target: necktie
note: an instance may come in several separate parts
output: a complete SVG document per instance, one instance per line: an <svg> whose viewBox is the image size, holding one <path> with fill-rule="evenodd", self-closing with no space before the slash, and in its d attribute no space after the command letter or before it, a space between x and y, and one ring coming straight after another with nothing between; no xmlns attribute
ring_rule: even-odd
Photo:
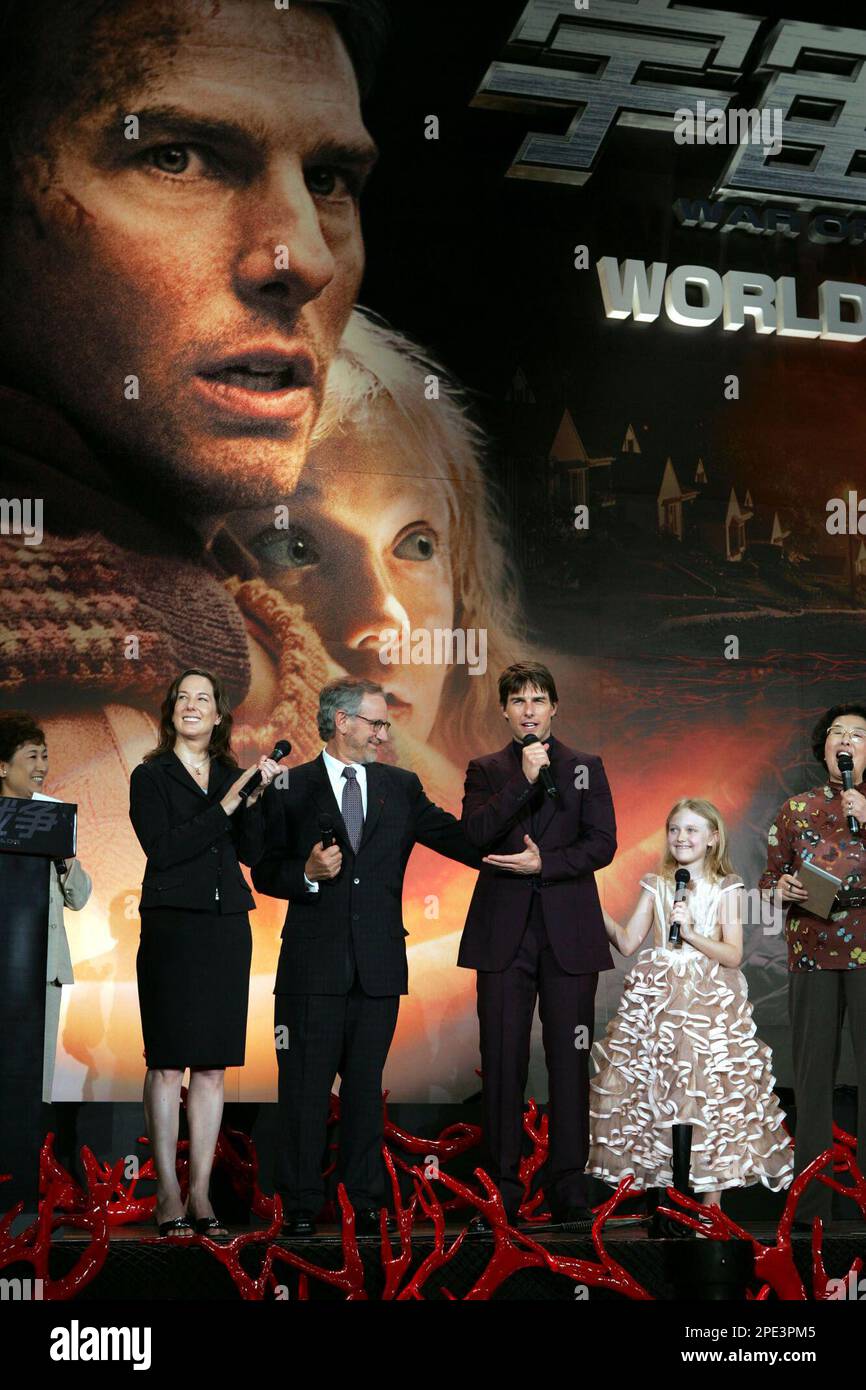
<svg viewBox="0 0 866 1390"><path fill-rule="evenodd" d="M343 769L342 776L345 780L342 797L342 815L349 837L353 852L357 853L360 844L363 828L364 820L362 799L355 768L348 766Z"/></svg>

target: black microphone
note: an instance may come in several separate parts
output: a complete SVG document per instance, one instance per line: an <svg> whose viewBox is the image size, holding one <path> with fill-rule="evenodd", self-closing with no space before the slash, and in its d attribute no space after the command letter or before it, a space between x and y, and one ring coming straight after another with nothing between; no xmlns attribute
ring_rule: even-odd
<svg viewBox="0 0 866 1390"><path fill-rule="evenodd" d="M262 779L261 771L257 770L253 776L239 793L242 801L246 801L253 792L261 785ZM277 742L269 756L273 760L279 762L291 752L292 748L290 741L284 739Z"/></svg>
<svg viewBox="0 0 866 1390"><path fill-rule="evenodd" d="M321 841L323 849L329 849L335 842L334 823L332 818L329 815L323 814L319 816L318 824L321 836Z"/></svg>
<svg viewBox="0 0 866 1390"><path fill-rule="evenodd" d="M558 790L553 779L549 766L541 766L539 774L539 779L547 796L554 798L558 798ZM529 745L540 741L536 735L532 734L527 734L522 740L522 746L525 747Z"/></svg>
<svg viewBox="0 0 866 1390"><path fill-rule="evenodd" d="M678 868L674 875L676 886L674 897L674 904L685 901L690 874L686 868ZM671 922L669 930L669 945L677 947L681 946L680 927L679 922Z"/></svg>
<svg viewBox="0 0 866 1390"><path fill-rule="evenodd" d="M839 770L842 774L843 786L845 790L853 790L853 758L850 753L838 752L836 759ZM848 815L847 820L849 831L854 835L858 835L860 831L860 822L852 815Z"/></svg>

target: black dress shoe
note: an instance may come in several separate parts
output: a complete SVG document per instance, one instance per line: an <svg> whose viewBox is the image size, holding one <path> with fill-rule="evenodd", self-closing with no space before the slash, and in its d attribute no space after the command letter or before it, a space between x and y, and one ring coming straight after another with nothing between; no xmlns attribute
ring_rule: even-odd
<svg viewBox="0 0 866 1390"><path fill-rule="evenodd" d="M281 1228L281 1234L286 1237L303 1237L315 1235L316 1231L315 1223L309 1213L297 1213L287 1217Z"/></svg>
<svg viewBox="0 0 866 1390"><path fill-rule="evenodd" d="M573 1231L590 1231L594 1220L594 1212L586 1206L574 1204L554 1211L552 1215L552 1223L562 1229Z"/></svg>
<svg viewBox="0 0 866 1390"><path fill-rule="evenodd" d="M355 1211L355 1226L356 1234L377 1236L381 1234L380 1210L376 1208L361 1208ZM392 1217L387 1217L385 1225L388 1232L395 1232L396 1224Z"/></svg>
<svg viewBox="0 0 866 1390"><path fill-rule="evenodd" d="M467 1228L467 1234L471 1236L488 1235L492 1234L492 1226L487 1217L481 1213L477 1213L469 1222Z"/></svg>
<svg viewBox="0 0 866 1390"><path fill-rule="evenodd" d="M648 1228L648 1236L652 1239L682 1239L695 1238L697 1234L695 1230L655 1210L650 1220ZM694 1215L689 1211L688 1215Z"/></svg>
<svg viewBox="0 0 866 1390"><path fill-rule="evenodd" d="M481 1235L490 1235L493 1231L493 1225L483 1213L477 1213L469 1222L467 1228L467 1234L472 1236ZM506 1221L511 1230L523 1229L523 1223L518 1215L506 1215Z"/></svg>

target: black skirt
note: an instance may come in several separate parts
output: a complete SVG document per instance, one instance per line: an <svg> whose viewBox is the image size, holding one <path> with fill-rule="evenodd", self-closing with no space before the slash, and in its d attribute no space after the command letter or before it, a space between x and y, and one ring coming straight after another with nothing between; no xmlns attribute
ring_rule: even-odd
<svg viewBox="0 0 866 1390"><path fill-rule="evenodd" d="M147 1068L181 1070L189 1066L213 1069L244 1065L252 941L247 913L221 915L214 912L159 907L141 912L141 936L137 959L137 981Z"/></svg>

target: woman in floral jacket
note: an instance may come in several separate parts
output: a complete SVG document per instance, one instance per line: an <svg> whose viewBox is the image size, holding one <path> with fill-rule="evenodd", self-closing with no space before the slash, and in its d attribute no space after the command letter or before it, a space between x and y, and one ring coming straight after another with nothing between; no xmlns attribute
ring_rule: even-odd
<svg viewBox="0 0 866 1390"><path fill-rule="evenodd" d="M866 800L863 783L866 766L866 705L847 703L833 706L816 723L812 736L813 753L828 775L824 782L785 801L770 829L767 867L759 883L761 890L785 905L789 976L789 1005L797 1112L795 1170L796 1175L832 1143L833 1092L840 1051L842 1022L847 1011L858 1079L858 1160L866 1167L866 844ZM807 859L843 880L828 921L802 906L807 893L796 873ZM796 1227L810 1229L813 1217L831 1218L832 1191L821 1182L812 1182L800 1200ZM853 788L844 791L837 759L840 753L849 753L853 762ZM846 820L853 815L863 829L855 835Z"/></svg>

